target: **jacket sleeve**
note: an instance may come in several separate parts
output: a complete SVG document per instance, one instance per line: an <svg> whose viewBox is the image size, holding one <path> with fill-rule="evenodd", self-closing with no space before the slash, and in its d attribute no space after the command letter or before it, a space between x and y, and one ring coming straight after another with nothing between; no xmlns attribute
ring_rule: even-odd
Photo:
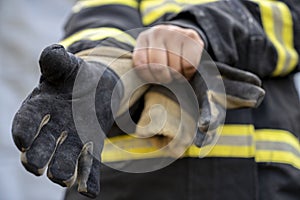
<svg viewBox="0 0 300 200"><path fill-rule="evenodd" d="M198 31L201 36L204 40L206 49L215 60L245 70L253 72L261 77L282 76L289 74L299 68L298 58L299 50L299 42L296 37L300 38L299 29L299 13L300 3L291 0L287 1L255 0L251 1L223 0L198 0L191 3L182 3L187 1L176 0L177 4L172 4L161 6L148 5L141 6L143 15L142 21L146 25L160 23L166 23L193 28ZM168 11L163 14L162 10Z"/></svg>
<svg viewBox="0 0 300 200"><path fill-rule="evenodd" d="M64 37L60 43L70 52L74 53L100 45L113 46L128 50L131 50L135 44L135 39L139 32L134 30L143 26L141 20L138 10L139 5L138 0L125 0L127 1L119 0L79 0L72 9L72 12L67 21L64 28Z"/></svg>

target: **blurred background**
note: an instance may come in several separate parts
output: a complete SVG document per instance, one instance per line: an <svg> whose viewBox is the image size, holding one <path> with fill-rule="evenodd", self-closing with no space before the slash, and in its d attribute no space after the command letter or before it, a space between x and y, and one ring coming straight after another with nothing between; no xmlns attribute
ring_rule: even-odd
<svg viewBox="0 0 300 200"><path fill-rule="evenodd" d="M64 24L75 0L0 0L0 22L1 26L0 31L0 200L58 200L63 198L64 189L48 180L45 175L41 177L37 177L25 171L20 162L20 154L12 141L11 132L11 124L14 114L18 109L22 101L33 88L37 85L39 78L39 73L38 60L41 50L45 47L60 40ZM300 91L300 74L297 77L297 86Z"/></svg>
<svg viewBox="0 0 300 200"><path fill-rule="evenodd" d="M37 177L25 171L20 161L20 154L12 141L11 132L11 123L15 112L17 111L23 100L32 89L37 85L39 78L39 73L38 60L41 50L48 45L59 41L62 36L63 26L70 12L72 6L76 0L0 0L0 22L1 26L0 31L0 200L59 200L63 198L63 193L64 189L48 180L45 175L41 177Z"/></svg>

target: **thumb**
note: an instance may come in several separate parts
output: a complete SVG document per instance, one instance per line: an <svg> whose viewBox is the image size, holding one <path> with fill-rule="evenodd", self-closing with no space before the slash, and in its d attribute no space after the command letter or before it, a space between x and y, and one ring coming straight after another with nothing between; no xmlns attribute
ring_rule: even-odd
<svg viewBox="0 0 300 200"><path fill-rule="evenodd" d="M39 63L41 72L44 78L48 81L54 84L57 84L57 81L67 79L77 68L78 70L79 63L79 59L78 59L72 54L67 52L62 45L56 44L54 44L49 46L44 49L40 56Z"/></svg>

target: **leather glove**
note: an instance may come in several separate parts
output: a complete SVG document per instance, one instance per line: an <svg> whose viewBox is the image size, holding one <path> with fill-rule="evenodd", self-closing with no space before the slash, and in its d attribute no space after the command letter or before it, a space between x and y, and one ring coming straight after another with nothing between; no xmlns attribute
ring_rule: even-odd
<svg viewBox="0 0 300 200"><path fill-rule="evenodd" d="M200 74L196 73L190 83L195 93L197 100L197 110L191 98L186 95L186 89L179 89L182 91L175 94L180 96L185 97L186 101L183 105L179 105L175 96L165 88L158 86L153 86L145 96L145 107L142 113L136 129L136 134L141 137L150 137L150 141L159 148L166 147L170 156L177 157L182 155L185 151L193 142L200 147L210 142L217 129L224 121L226 113L226 109L233 109L247 107L253 108L258 106L261 102L265 93L261 87L261 81L257 76L249 72L243 71L218 62L215 63L207 61L201 63L200 68ZM220 83L224 83L224 86L220 86ZM214 69L215 64L218 70ZM194 111L201 111L198 114Z"/></svg>
<svg viewBox="0 0 300 200"><path fill-rule="evenodd" d="M61 185L69 187L78 182L78 192L90 197L96 197L100 191L99 180L100 154L103 146L103 142L105 135L110 129L114 121L111 105L117 110L119 110L120 101L124 101L124 82L117 84L120 76L121 75L132 68L131 57L120 50L115 50L106 46L99 52L95 51L90 58L85 60L81 59L91 52L82 53L81 58L65 51L61 45L52 45L43 50L39 60L41 75L39 84L24 101L14 118L12 128L12 133L15 144L21 152L21 161L25 168L30 172L36 175L42 175L47 168L47 175L52 181ZM109 67L102 63L107 63L119 57L123 58L117 61ZM95 124L99 124L100 129L94 129ZM137 100L144 90L136 95ZM116 95L112 100L113 89Z"/></svg>
<svg viewBox="0 0 300 200"><path fill-rule="evenodd" d="M209 143L216 132L217 128L224 123L226 113L226 109L251 108L255 108L258 107L264 98L265 92L261 87L261 80L254 74L246 71L231 67L223 63L208 61L203 61L200 66L200 74L196 73L191 82L191 86L193 87L198 100L201 112L198 122L198 127L199 129L195 139L195 144L200 147L204 143ZM208 136L206 140L204 136ZM221 84L224 84L224 88Z"/></svg>
<svg viewBox="0 0 300 200"><path fill-rule="evenodd" d="M151 143L162 150L168 155L177 158L181 156L185 152L186 148L192 144L197 128L197 120L199 117L199 110L196 98L189 95L194 94L190 86L181 82L173 81L173 83L168 86L155 85L151 87L144 97L144 109L138 122L135 134L140 137L144 138L148 138Z"/></svg>

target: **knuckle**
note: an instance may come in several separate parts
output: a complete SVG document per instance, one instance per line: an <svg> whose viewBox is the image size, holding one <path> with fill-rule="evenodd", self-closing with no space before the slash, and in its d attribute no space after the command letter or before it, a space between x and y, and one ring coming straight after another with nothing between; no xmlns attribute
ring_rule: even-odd
<svg viewBox="0 0 300 200"><path fill-rule="evenodd" d="M165 29L165 28L161 26L158 26L154 27L151 29L153 32L154 33L160 33L164 31Z"/></svg>
<svg viewBox="0 0 300 200"><path fill-rule="evenodd" d="M190 29L186 31L187 36L193 38L194 39L199 38L199 36L197 32L193 30Z"/></svg>
<svg viewBox="0 0 300 200"><path fill-rule="evenodd" d="M141 53L137 53L133 55L133 63L135 67L139 67L141 64L142 66L147 63L147 59L143 56L139 54Z"/></svg>
<svg viewBox="0 0 300 200"><path fill-rule="evenodd" d="M167 68L162 65L155 63L153 63L148 66L150 67L152 71L159 72L163 72L161 71L167 70L165 69Z"/></svg>
<svg viewBox="0 0 300 200"><path fill-rule="evenodd" d="M148 34L148 30L146 31L144 31L139 34L137 38L137 40L145 40L147 38Z"/></svg>
<svg viewBox="0 0 300 200"><path fill-rule="evenodd" d="M200 47L200 48L204 48L204 41L199 37L198 43Z"/></svg>

